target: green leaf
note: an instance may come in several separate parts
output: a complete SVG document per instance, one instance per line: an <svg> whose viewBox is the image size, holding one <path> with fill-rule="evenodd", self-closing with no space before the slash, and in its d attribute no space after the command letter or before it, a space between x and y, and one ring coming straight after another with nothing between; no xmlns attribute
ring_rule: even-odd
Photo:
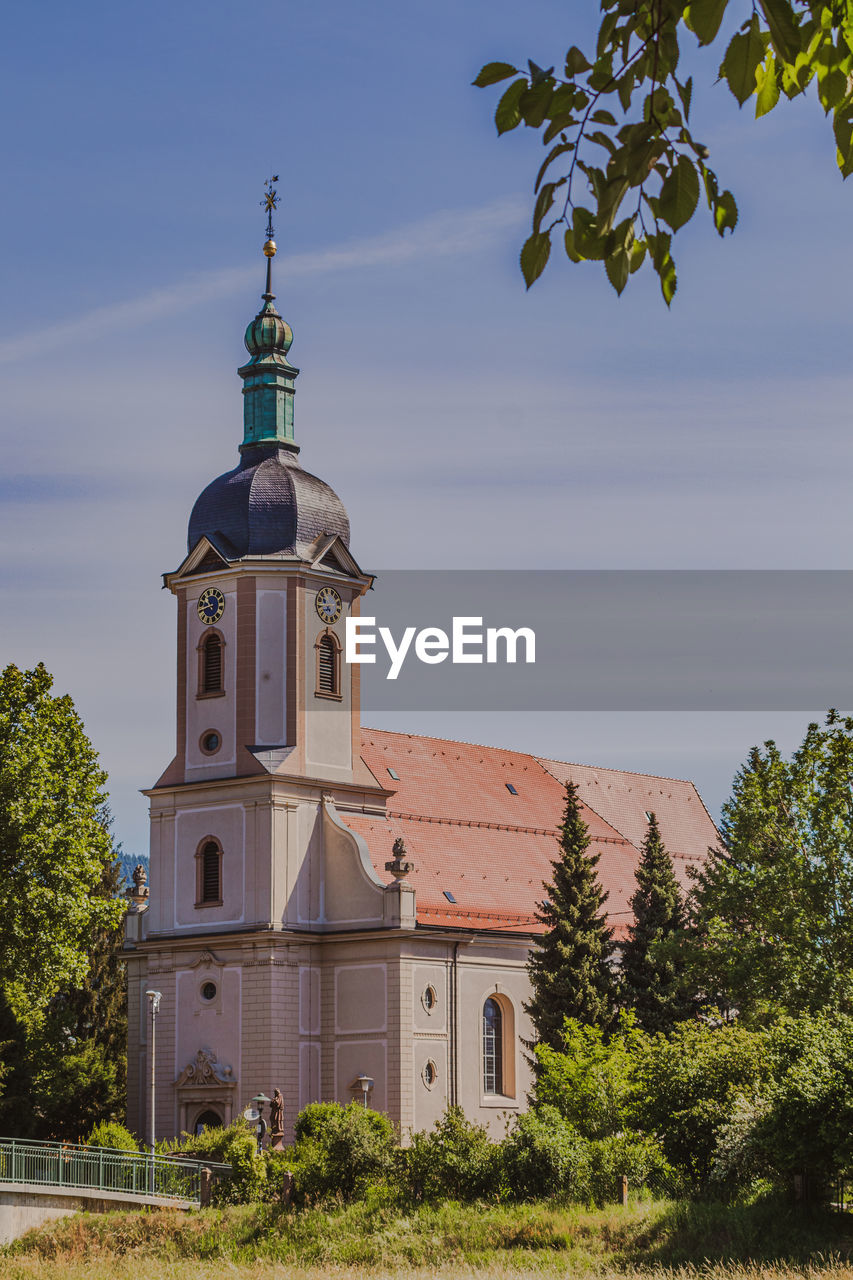
<svg viewBox="0 0 853 1280"><path fill-rule="evenodd" d="M747 31L736 34L730 42L720 69L720 76L727 81L731 91L741 106L756 90L756 68L763 62L765 51L764 42L757 17L754 14Z"/></svg>
<svg viewBox="0 0 853 1280"><path fill-rule="evenodd" d="M505 62L492 62L485 65L472 83L475 87L487 87L518 73L518 69Z"/></svg>
<svg viewBox="0 0 853 1280"><path fill-rule="evenodd" d="M513 82L503 94L497 106L495 113L495 121L499 135L515 128L521 123L521 114L519 106L522 95L526 92L528 87L526 79L522 78Z"/></svg>
<svg viewBox="0 0 853 1280"><path fill-rule="evenodd" d="M594 217L589 209L581 206L575 208L573 220L574 244L577 252L585 259L600 260L604 258L604 248L603 239L598 233Z"/></svg>
<svg viewBox="0 0 853 1280"><path fill-rule="evenodd" d="M534 209L533 218L533 228L534 232L538 232L540 228L542 220L550 208L553 203L554 197L554 192L558 184L554 182L548 182L543 185L538 195Z"/></svg>
<svg viewBox="0 0 853 1280"><path fill-rule="evenodd" d="M677 280L675 264L671 254L667 253L657 267L662 293L667 306L669 307L677 289Z"/></svg>
<svg viewBox="0 0 853 1280"><path fill-rule="evenodd" d="M719 30L729 0L695 0L687 8L684 15L687 26L697 35L700 45L708 45L713 41Z"/></svg>
<svg viewBox="0 0 853 1280"><path fill-rule="evenodd" d="M645 259L647 247L645 241L637 238L630 247L629 258L629 269L631 274L637 271Z"/></svg>
<svg viewBox="0 0 853 1280"><path fill-rule="evenodd" d="M539 129L546 117L554 91L551 85L545 80L524 91L519 101L519 110L526 126Z"/></svg>
<svg viewBox="0 0 853 1280"><path fill-rule="evenodd" d="M681 85L679 81L673 76L674 81L677 89L684 113L685 122L689 119L690 105L691 105L693 84L692 77L688 78L684 85Z"/></svg>
<svg viewBox="0 0 853 1280"><path fill-rule="evenodd" d="M793 62L801 48L801 33L796 22L794 14L788 0L758 0L766 18L773 45L782 60L789 63Z"/></svg>
<svg viewBox="0 0 853 1280"><path fill-rule="evenodd" d="M534 233L526 241L521 251L520 260L521 269L528 289L541 274L549 260L551 244L549 235L545 233Z"/></svg>
<svg viewBox="0 0 853 1280"><path fill-rule="evenodd" d="M604 264L607 277L619 296L623 292L629 276L629 255L623 248L607 256Z"/></svg>
<svg viewBox="0 0 853 1280"><path fill-rule="evenodd" d="M584 260L582 256L577 250L575 246L575 240L573 231L570 226L565 233L565 247L566 253L572 262L578 263Z"/></svg>
<svg viewBox="0 0 853 1280"><path fill-rule="evenodd" d="M550 150L538 172L534 188L534 192L538 192L542 179L551 163L561 154L574 150L574 143L565 142L557 145Z"/></svg>
<svg viewBox="0 0 853 1280"><path fill-rule="evenodd" d="M779 101L780 93L775 58L772 52L768 52L765 64L757 69L756 74L757 91L756 98L756 119L772 110Z"/></svg>
<svg viewBox="0 0 853 1280"><path fill-rule="evenodd" d="M599 109L591 114L591 122L613 126L617 123L616 119L609 110Z"/></svg>
<svg viewBox="0 0 853 1280"><path fill-rule="evenodd" d="M843 178L848 177L853 170L853 101L849 101L836 112L833 121L833 126L837 149L837 155L838 165Z"/></svg>
<svg viewBox="0 0 853 1280"><path fill-rule="evenodd" d="M731 191L726 190L717 198L714 208L714 217L715 227L722 238L726 230L733 231L737 225L738 217L738 211L735 199Z"/></svg>
<svg viewBox="0 0 853 1280"><path fill-rule="evenodd" d="M629 188L629 182L627 177L622 174L604 184L599 195L597 221L599 233L604 236L610 231L621 203Z"/></svg>
<svg viewBox="0 0 853 1280"><path fill-rule="evenodd" d="M681 155L663 183L659 198L659 214L675 232L690 220L697 206L700 188L698 174L692 161L686 155Z"/></svg>
<svg viewBox="0 0 853 1280"><path fill-rule="evenodd" d="M591 69L592 65L580 49L573 45L567 52L565 66L565 73L567 77L571 78Z"/></svg>

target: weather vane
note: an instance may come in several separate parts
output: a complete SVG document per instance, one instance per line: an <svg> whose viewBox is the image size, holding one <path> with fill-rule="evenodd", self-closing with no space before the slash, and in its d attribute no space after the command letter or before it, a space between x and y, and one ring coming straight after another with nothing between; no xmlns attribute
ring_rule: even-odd
<svg viewBox="0 0 853 1280"><path fill-rule="evenodd" d="M263 252L267 260L266 283L266 290L262 296L268 301L272 301L275 296L272 292L271 275L271 262L277 251L277 247L274 239L273 214L278 205L279 197L274 185L279 181L278 175L274 175L265 181L265 197L260 203L267 213L267 239L263 247Z"/></svg>
<svg viewBox="0 0 853 1280"><path fill-rule="evenodd" d="M268 213L267 228L267 238L271 243L274 239L274 231L272 219L274 210L278 207L279 197L275 187L279 180L279 175L274 175L265 181L265 194L264 198L261 202L261 206Z"/></svg>

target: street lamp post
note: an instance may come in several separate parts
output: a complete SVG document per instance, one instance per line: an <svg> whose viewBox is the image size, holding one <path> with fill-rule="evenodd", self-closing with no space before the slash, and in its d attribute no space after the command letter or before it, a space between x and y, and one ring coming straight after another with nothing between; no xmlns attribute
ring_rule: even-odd
<svg viewBox="0 0 853 1280"><path fill-rule="evenodd" d="M374 1080L363 1074L357 1077L353 1087L361 1088L363 1095L363 1104L365 1110L368 1106L368 1096L374 1087Z"/></svg>
<svg viewBox="0 0 853 1280"><path fill-rule="evenodd" d="M155 1133L155 1099L156 1065L155 1043L156 1029L156 1016L159 1010L161 998L161 992L149 989L146 994L150 1004L149 1076L149 1136L150 1158L150 1175L149 1180L150 1194L154 1195L154 1183Z"/></svg>
<svg viewBox="0 0 853 1280"><path fill-rule="evenodd" d="M263 1140L266 1132L267 1126L263 1116L263 1106L271 1100L261 1092L252 1099L258 1112L258 1117L256 1129L257 1141L259 1152L262 1148Z"/></svg>

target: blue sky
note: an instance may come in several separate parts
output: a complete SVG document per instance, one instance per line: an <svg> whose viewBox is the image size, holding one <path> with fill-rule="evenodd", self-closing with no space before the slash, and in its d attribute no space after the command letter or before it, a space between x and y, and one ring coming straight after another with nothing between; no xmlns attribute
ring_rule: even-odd
<svg viewBox="0 0 853 1280"><path fill-rule="evenodd" d="M242 334L262 287L262 180L271 170L282 175L276 294L295 335L292 357L300 367L295 423L305 465L334 484L350 511L355 555L367 567L849 567L851 534L850 332L851 186L837 178L830 132L814 102L786 105L756 124L714 82L714 58L696 60L696 126L742 209L739 230L723 245L702 216L677 239L680 292L668 314L651 279L636 278L619 300L596 268L556 264L527 295L516 266L541 146L530 130L496 140L492 116L497 93L469 87L481 63L496 57L549 63L593 25L596 7L529 1L276 3L258 9L230 3L47 3L6 14L0 76L4 112L0 385L4 466L0 472L0 660L29 666L42 658L77 703L109 773L118 835L129 852L146 848L146 803L138 794L166 765L173 751L174 607L158 576L182 560L190 505L209 478L233 465L240 436ZM387 726L488 741L570 759L694 777L714 811L751 743L774 734L788 747L801 735L806 715L469 715L438 712L382 718Z"/></svg>

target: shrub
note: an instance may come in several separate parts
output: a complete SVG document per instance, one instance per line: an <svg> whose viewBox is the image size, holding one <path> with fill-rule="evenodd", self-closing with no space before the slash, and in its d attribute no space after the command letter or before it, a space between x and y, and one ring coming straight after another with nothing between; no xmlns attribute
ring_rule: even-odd
<svg viewBox="0 0 853 1280"><path fill-rule="evenodd" d="M121 1151L138 1152L139 1148L137 1141L125 1126L115 1121L99 1121L92 1129L86 1141L86 1145L103 1147Z"/></svg>
<svg viewBox="0 0 853 1280"><path fill-rule="evenodd" d="M634 1073L633 1126L658 1136L665 1157L696 1188L708 1182L719 1133L730 1118L737 1096L757 1094L769 1071L766 1033L731 1024L712 1028L698 1022L679 1024L668 1038L660 1034L653 1038L639 1057Z"/></svg>
<svg viewBox="0 0 853 1280"><path fill-rule="evenodd" d="M629 1190L645 1189L654 1195L677 1196L681 1189L681 1180L667 1161L658 1141L648 1135L632 1132L618 1134L589 1142L586 1153L586 1167L579 1171L576 1198L602 1205L617 1199L619 1178L627 1175Z"/></svg>
<svg viewBox="0 0 853 1280"><path fill-rule="evenodd" d="M510 1199L530 1200L571 1193L577 1189L579 1173L583 1176L587 1160L587 1144L555 1107L547 1105L517 1116L509 1133L501 1145L501 1159L505 1192Z"/></svg>
<svg viewBox="0 0 853 1280"><path fill-rule="evenodd" d="M557 1050L543 1043L535 1045L537 1076L535 1094L537 1105L552 1105L585 1138L594 1139L621 1131L627 1124L632 1093L633 1074L642 1051L648 1046L648 1037L635 1024L633 1013L620 1015L617 1031L606 1039L599 1028L583 1025L571 1018L566 1018L562 1035L563 1049Z"/></svg>
<svg viewBox="0 0 853 1280"><path fill-rule="evenodd" d="M364 1193L372 1182L382 1180L392 1168L396 1146L394 1130L387 1117L354 1102L346 1106L337 1103L311 1104L297 1118L295 1126L297 1137L293 1165L298 1190L301 1196L316 1199L336 1195L347 1201Z"/></svg>
<svg viewBox="0 0 853 1280"><path fill-rule="evenodd" d="M224 1150L225 1162L231 1165L232 1176L216 1184L216 1200L220 1203L245 1203L264 1199L267 1189L267 1163L264 1156L258 1149L256 1135L252 1132L236 1129Z"/></svg>
<svg viewBox="0 0 853 1280"><path fill-rule="evenodd" d="M412 1135L411 1144L402 1154L401 1160L409 1192L415 1200L453 1199L463 1201L496 1195L499 1191L501 1172L500 1147L491 1141L485 1128L466 1119L461 1107L451 1105L429 1133L417 1132Z"/></svg>

